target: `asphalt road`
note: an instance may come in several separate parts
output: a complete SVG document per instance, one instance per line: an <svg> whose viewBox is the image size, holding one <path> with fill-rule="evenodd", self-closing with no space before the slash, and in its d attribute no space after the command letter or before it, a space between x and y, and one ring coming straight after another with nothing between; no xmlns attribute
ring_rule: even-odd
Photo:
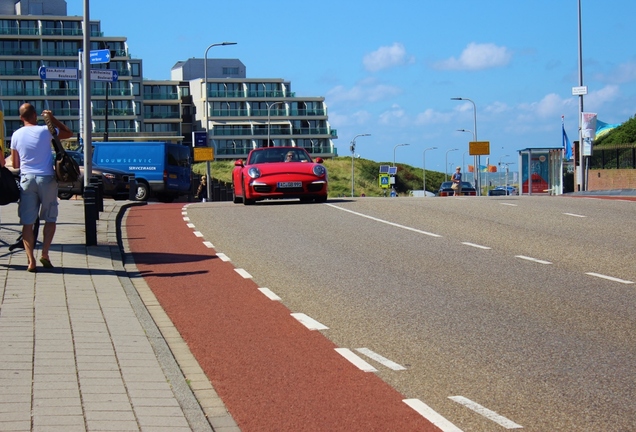
<svg viewBox="0 0 636 432"><path fill-rule="evenodd" d="M636 309L633 302L636 285L636 205L634 201L525 196L521 197L434 198L375 198L330 200L327 204L302 204L295 202L263 202L251 207L224 202L190 205L186 213L198 231L214 244L215 250L230 257L233 265L248 271L258 285L271 289L291 311L301 311L329 328L321 333L338 346L355 351L363 347L406 368L398 371L372 360L378 376L408 398L419 399L463 431L491 431L521 427L529 431L636 431L636 382Z"/></svg>

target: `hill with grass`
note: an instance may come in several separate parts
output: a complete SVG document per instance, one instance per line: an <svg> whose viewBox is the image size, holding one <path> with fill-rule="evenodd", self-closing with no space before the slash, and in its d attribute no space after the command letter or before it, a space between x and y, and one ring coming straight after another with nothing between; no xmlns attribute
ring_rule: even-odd
<svg viewBox="0 0 636 432"><path fill-rule="evenodd" d="M369 196L383 196L385 190L379 187L379 171L380 165L392 165L388 162L377 162L357 157L354 161L355 174L354 179L354 189L356 197L362 194ZM329 197L351 196L351 157L337 157L324 160L324 166L328 169L329 181ZM395 189L401 196L412 190L422 190L423 182L423 170L406 164L397 163L398 170L396 177ZM231 174L234 167L234 161L213 161L211 165L211 177L217 181L232 184ZM426 190L435 193L444 179L444 173L426 170ZM192 168L196 175L206 174L206 163L198 163Z"/></svg>
<svg viewBox="0 0 636 432"><path fill-rule="evenodd" d="M636 118L630 118L629 120L612 130L605 135L598 138L594 143L595 146L605 146L632 145L636 143Z"/></svg>

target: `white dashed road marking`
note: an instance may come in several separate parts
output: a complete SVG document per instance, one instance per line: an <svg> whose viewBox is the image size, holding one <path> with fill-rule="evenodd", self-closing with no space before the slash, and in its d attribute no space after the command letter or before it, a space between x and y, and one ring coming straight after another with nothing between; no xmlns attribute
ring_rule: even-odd
<svg viewBox="0 0 636 432"><path fill-rule="evenodd" d="M462 242L462 244L473 247L486 250L490 250L491 248L489 247L476 244L467 242Z"/></svg>
<svg viewBox="0 0 636 432"><path fill-rule="evenodd" d="M461 396L453 396L448 398L462 405L491 420L495 422L501 426L507 429L519 429L524 427L500 415L495 412L484 407L479 404Z"/></svg>
<svg viewBox="0 0 636 432"><path fill-rule="evenodd" d="M261 292L271 300L274 301L281 301L282 299L268 288L262 287L264 288L259 288L257 289Z"/></svg>
<svg viewBox="0 0 636 432"><path fill-rule="evenodd" d="M552 264L551 262L538 259L521 255L517 255L514 257L521 259L529 261L547 265L548 264Z"/></svg>
<svg viewBox="0 0 636 432"><path fill-rule="evenodd" d="M241 276L246 279L251 279L252 277L252 275L247 272L247 271L241 268L237 269L235 267L234 271L238 273Z"/></svg>
<svg viewBox="0 0 636 432"><path fill-rule="evenodd" d="M405 403L441 430L443 432L462 432L462 430L453 424L431 408L423 402L418 399L404 399L403 402Z"/></svg>
<svg viewBox="0 0 636 432"><path fill-rule="evenodd" d="M500 203L500 205L513 206L517 206L516 204L506 203Z"/></svg>
<svg viewBox="0 0 636 432"><path fill-rule="evenodd" d="M581 218L585 218L587 216L577 214L569 213L562 213L565 215L575 217Z"/></svg>
<svg viewBox="0 0 636 432"><path fill-rule="evenodd" d="M310 330L325 330L329 328L324 325L303 313L293 313L290 315L299 321L299 322Z"/></svg>
<svg viewBox="0 0 636 432"><path fill-rule="evenodd" d="M355 350L366 356L391 369L398 371L407 369L405 367L386 358L378 354L367 348L358 348Z"/></svg>
<svg viewBox="0 0 636 432"><path fill-rule="evenodd" d="M590 272L589 272L585 274L592 276L605 279L608 280L625 284L633 284L634 282L613 277L601 274Z"/></svg>
<svg viewBox="0 0 636 432"><path fill-rule="evenodd" d="M426 235L433 237L443 237L440 235L420 230L402 225L377 218L370 216L357 212L339 207L335 205L331 204L327 204L328 206L360 216L366 218L382 223L393 226L403 229Z"/></svg>
<svg viewBox="0 0 636 432"><path fill-rule="evenodd" d="M350 350L346 348L336 348L335 350L346 359L361 370L365 372L375 372L378 370L365 361Z"/></svg>
<svg viewBox="0 0 636 432"><path fill-rule="evenodd" d="M216 254L219 259L224 262L228 262L231 261L229 257L223 253L218 253Z"/></svg>
<svg viewBox="0 0 636 432"><path fill-rule="evenodd" d="M203 234L199 231L195 231L193 232L196 237L203 237Z"/></svg>
<svg viewBox="0 0 636 432"><path fill-rule="evenodd" d="M214 246L211 242L207 241L204 241L203 243L206 247L210 248L214 248Z"/></svg>

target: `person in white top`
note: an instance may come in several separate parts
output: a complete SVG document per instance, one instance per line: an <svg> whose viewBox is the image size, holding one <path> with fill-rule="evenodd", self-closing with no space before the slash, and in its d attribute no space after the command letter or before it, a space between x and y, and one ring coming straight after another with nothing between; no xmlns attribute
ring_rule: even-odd
<svg viewBox="0 0 636 432"><path fill-rule="evenodd" d="M22 227L22 235L28 260L27 272L36 272L36 262L34 253L35 241L33 226L38 217L45 222L43 233L43 243L40 261L45 268L53 268L49 256L49 250L55 233L58 213L57 190L57 183L54 170L54 160L51 144L52 136L47 127L38 125L38 117L34 107L30 103L25 103L19 108L20 117L25 126L13 132L11 140L11 154L13 167L20 170L20 187L21 191L18 209L18 213ZM60 139L66 139L72 137L73 133L69 128L54 117L50 111L42 111L50 116Z"/></svg>

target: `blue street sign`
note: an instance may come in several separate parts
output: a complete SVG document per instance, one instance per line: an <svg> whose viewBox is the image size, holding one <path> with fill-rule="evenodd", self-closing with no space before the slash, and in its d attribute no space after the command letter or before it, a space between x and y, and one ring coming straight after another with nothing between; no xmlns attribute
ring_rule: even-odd
<svg viewBox="0 0 636 432"><path fill-rule="evenodd" d="M43 66L39 68L39 75L42 80L78 80L78 68L48 68Z"/></svg>
<svg viewBox="0 0 636 432"><path fill-rule="evenodd" d="M207 147L208 143L207 142L207 136L206 131L194 131L193 134L193 146L196 147Z"/></svg>
<svg viewBox="0 0 636 432"><path fill-rule="evenodd" d="M97 81L101 81L116 82L118 79L118 73L116 70L102 69L90 69L90 76L91 80Z"/></svg>
<svg viewBox="0 0 636 432"><path fill-rule="evenodd" d="M94 50L90 51L90 64L94 64L109 63L110 61L110 50L106 49L102 49L100 50Z"/></svg>

